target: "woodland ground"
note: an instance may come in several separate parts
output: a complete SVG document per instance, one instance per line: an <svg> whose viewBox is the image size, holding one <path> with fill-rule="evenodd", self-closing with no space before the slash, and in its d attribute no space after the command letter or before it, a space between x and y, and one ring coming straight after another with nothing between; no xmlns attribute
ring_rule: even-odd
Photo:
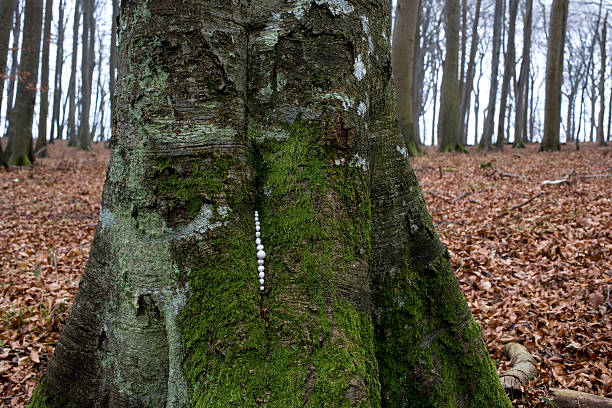
<svg viewBox="0 0 612 408"><path fill-rule="evenodd" d="M527 387L525 396L515 405L534 407L550 385L612 397L612 177L585 177L612 174L612 149L583 145L579 153L568 145L559 153L536 153L537 145L520 150L506 149L506 153L438 154L432 153L411 160L438 231L451 253L456 273L476 319L480 322L486 343L500 373L508 369L509 364L502 351L504 342L517 341L525 345L538 361L540 376ZM40 159L31 167L0 171L0 406L23 406L43 372L77 289L96 226L104 174L110 152L99 143L90 152L78 151L60 143L50 146L50 158ZM541 181L562 179L570 173L566 183L542 186Z"/></svg>

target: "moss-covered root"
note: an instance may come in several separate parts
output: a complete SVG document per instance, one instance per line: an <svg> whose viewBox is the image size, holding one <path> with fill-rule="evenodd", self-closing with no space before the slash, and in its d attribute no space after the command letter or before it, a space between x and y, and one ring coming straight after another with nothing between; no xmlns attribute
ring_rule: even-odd
<svg viewBox="0 0 612 408"><path fill-rule="evenodd" d="M48 387L43 377L43 379L37 386L28 404L27 403L27 408L71 408L75 406L68 400L59 398L50 394Z"/></svg>
<svg viewBox="0 0 612 408"><path fill-rule="evenodd" d="M443 146L439 149L440 152L445 153L459 152L460 153L469 153L469 152L463 145L458 143L459 144L455 144Z"/></svg>
<svg viewBox="0 0 612 408"><path fill-rule="evenodd" d="M407 154L411 157L416 157L422 155L422 153L420 149L415 131L414 124L409 124L407 125L400 125L400 131L403 137L405 144Z"/></svg>
<svg viewBox="0 0 612 408"><path fill-rule="evenodd" d="M10 166L28 166L32 165L32 161L30 159L28 154L26 153L25 153L21 155L15 155L11 156L8 162L9 167Z"/></svg>
<svg viewBox="0 0 612 408"><path fill-rule="evenodd" d="M388 277L382 285L393 289L380 293L382 310L377 339L381 346L377 352L383 393L383 406L394 407L463 407L494 408L510 406L483 343L480 326L473 319L450 265L447 252L422 268L412 269L406 264L404 268L392 277Z"/></svg>

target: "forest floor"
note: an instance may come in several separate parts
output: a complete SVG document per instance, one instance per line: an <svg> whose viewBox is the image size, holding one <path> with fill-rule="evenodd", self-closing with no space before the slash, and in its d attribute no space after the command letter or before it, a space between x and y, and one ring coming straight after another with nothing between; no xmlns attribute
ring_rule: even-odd
<svg viewBox="0 0 612 408"><path fill-rule="evenodd" d="M612 149L583 145L580 153L566 145L561 153L537 153L537 145L520 150L507 149L505 153L429 154L411 160L438 232L450 251L456 274L476 319L481 324L485 341L500 373L509 369L509 363L503 355L503 342L516 341L526 346L537 360L540 376L526 387L522 400L516 400L514 405L534 407L545 396L547 387L561 387L612 397L612 176ZM58 143L50 147L50 158L40 159L31 167L0 171L0 406L22 407L44 370L76 292L94 234L109 151L99 143L89 152L79 151ZM557 184L541 184L547 180L563 180Z"/></svg>

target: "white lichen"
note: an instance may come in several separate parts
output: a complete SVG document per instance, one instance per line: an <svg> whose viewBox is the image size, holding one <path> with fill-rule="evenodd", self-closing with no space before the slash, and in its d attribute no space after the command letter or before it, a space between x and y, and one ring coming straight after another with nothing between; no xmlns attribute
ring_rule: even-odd
<svg viewBox="0 0 612 408"><path fill-rule="evenodd" d="M321 94L321 99L326 100L334 99L340 101L345 111L348 111L353 106L355 102L354 98L348 96L343 94L337 93L326 93L322 95Z"/></svg>
<svg viewBox="0 0 612 408"><path fill-rule="evenodd" d="M360 168L362 171L366 172L368 169L368 165L367 161L358 154L355 154L349 163L349 166L354 167Z"/></svg>
<svg viewBox="0 0 612 408"><path fill-rule="evenodd" d="M99 220L98 227L99 228L101 232L103 232L108 229L112 229L114 227L115 221L114 217L111 211L105 208L101 208L99 216Z"/></svg>
<svg viewBox="0 0 612 408"><path fill-rule="evenodd" d="M403 147L397 146L396 145L396 150L403 156L405 157L403 158L408 158L408 153L406 148L402 146Z"/></svg>
<svg viewBox="0 0 612 408"><path fill-rule="evenodd" d="M357 112L359 116L364 116L366 112L367 108L366 104L364 102L360 102L357 109Z"/></svg>
<svg viewBox="0 0 612 408"><path fill-rule="evenodd" d="M196 235L204 234L206 231L214 229L227 224L226 218L231 211L229 207L224 206L214 208L214 206L209 204L206 204L201 207L198 215L188 225L169 228L169 236L170 240L181 240ZM215 210L219 217L215 216L213 209ZM215 221L212 219L218 219Z"/></svg>
<svg viewBox="0 0 612 408"><path fill-rule="evenodd" d="M358 81L360 81L365 77L366 73L364 62L363 62L361 54L359 54L354 63L354 76L356 77Z"/></svg>
<svg viewBox="0 0 612 408"><path fill-rule="evenodd" d="M354 7L345 0L315 0L315 2L318 6L327 5L328 8L334 16L338 16L342 14L347 15L354 11Z"/></svg>
<svg viewBox="0 0 612 408"><path fill-rule="evenodd" d="M291 13L299 20L304 16L306 12L310 7L313 1L309 0L297 0L294 7L290 12Z"/></svg>

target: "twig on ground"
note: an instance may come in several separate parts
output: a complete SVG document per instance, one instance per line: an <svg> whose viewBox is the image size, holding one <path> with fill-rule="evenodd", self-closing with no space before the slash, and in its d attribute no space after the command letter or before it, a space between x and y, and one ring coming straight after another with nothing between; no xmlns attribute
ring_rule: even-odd
<svg viewBox="0 0 612 408"><path fill-rule="evenodd" d="M548 192L542 191L540 191L540 192L528 199L523 202L508 209L498 214L498 217L505 215L514 210L522 207L526 205L537 198L547 193Z"/></svg>
<svg viewBox="0 0 612 408"><path fill-rule="evenodd" d="M582 179L595 178L605 178L612 177L612 174L595 174L591 175L587 175L581 176Z"/></svg>
<svg viewBox="0 0 612 408"><path fill-rule="evenodd" d="M516 178L527 178L527 176L515 174L507 173L496 169L498 174L503 178L503 177Z"/></svg>
<svg viewBox="0 0 612 408"><path fill-rule="evenodd" d="M453 202L449 199L439 195L436 193L432 191L428 190L423 190L423 193L426 193L431 195L436 198L440 199L448 203L452 203Z"/></svg>
<svg viewBox="0 0 612 408"><path fill-rule="evenodd" d="M550 388L549 391L549 399L559 407L562 408L612 408L612 399L604 397L581 392L566 389Z"/></svg>
<svg viewBox="0 0 612 408"><path fill-rule="evenodd" d="M470 194L470 192L464 192L452 200L453 203L458 202L456 201L460 200Z"/></svg>
<svg viewBox="0 0 612 408"><path fill-rule="evenodd" d="M565 175L562 179L554 180L546 180L542 182L541 181L541 185L555 185L559 184L566 183L570 184L570 177L576 172L573 168L570 172Z"/></svg>

